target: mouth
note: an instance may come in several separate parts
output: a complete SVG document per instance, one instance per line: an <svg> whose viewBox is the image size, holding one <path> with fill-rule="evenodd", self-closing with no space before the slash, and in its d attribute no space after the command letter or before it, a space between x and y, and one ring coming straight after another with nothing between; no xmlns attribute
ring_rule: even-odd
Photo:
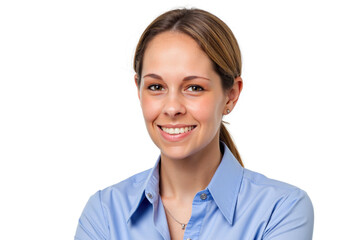
<svg viewBox="0 0 361 240"><path fill-rule="evenodd" d="M158 125L159 128L164 132L171 135L177 135L189 132L196 128L196 125L192 125L183 127L166 127L160 126Z"/></svg>

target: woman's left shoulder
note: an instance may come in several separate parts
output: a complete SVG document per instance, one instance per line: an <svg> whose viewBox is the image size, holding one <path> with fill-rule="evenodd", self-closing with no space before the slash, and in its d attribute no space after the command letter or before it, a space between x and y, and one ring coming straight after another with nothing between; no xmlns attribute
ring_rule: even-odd
<svg viewBox="0 0 361 240"><path fill-rule="evenodd" d="M267 224L265 227L264 232L263 239L274 239L277 235L277 239L312 239L313 226L314 222L314 212L311 200L306 192L298 187L287 183L269 178L262 174L245 169L242 182L240 194L241 202L251 202L250 206L255 206L254 211L258 211Z"/></svg>
<svg viewBox="0 0 361 240"><path fill-rule="evenodd" d="M260 173L252 171L248 169L244 169L243 179L242 184L258 189L263 192L268 191L276 195L288 195L297 192L301 195L307 195L307 193L303 190L289 183L288 183L270 178Z"/></svg>
<svg viewBox="0 0 361 240"><path fill-rule="evenodd" d="M313 217L313 207L312 202L310 198L306 192L302 189L291 184L281 181L269 178L262 174L246 169L244 169L243 179L241 184L240 197L244 199L249 198L248 200L252 201L252 199L260 199L259 205L260 204L267 208L271 208L274 210L279 210L283 209L283 213L291 210L296 212L300 211ZM257 197L262 196L261 199Z"/></svg>

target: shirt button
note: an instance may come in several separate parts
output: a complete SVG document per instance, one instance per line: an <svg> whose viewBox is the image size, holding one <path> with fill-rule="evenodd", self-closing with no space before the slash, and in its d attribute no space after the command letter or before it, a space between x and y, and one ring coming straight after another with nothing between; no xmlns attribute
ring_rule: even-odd
<svg viewBox="0 0 361 240"><path fill-rule="evenodd" d="M208 194L204 193L200 195L200 198L203 200L207 199L207 195Z"/></svg>
<svg viewBox="0 0 361 240"><path fill-rule="evenodd" d="M153 197L151 193L147 193L148 198L152 199Z"/></svg>

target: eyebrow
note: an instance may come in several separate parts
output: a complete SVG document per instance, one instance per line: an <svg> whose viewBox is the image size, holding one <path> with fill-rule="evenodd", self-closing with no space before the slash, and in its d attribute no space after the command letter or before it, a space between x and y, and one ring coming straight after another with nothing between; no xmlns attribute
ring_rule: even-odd
<svg viewBox="0 0 361 240"><path fill-rule="evenodd" d="M196 76L192 75L193 76L188 76L183 79L183 81L189 81L194 79L199 78L207 80L211 80L205 77L200 76ZM148 74L144 76L143 77L143 78L148 77L155 78L153 79L163 80L162 77L156 74L152 73Z"/></svg>

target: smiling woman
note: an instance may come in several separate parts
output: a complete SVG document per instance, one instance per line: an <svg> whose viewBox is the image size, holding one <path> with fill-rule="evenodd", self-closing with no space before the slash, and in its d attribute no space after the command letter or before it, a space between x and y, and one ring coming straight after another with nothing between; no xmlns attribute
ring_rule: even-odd
<svg viewBox="0 0 361 240"><path fill-rule="evenodd" d="M210 13L196 9L181 9L167 12L157 18L150 24L141 37L136 50L134 62L135 80L146 126L149 134L160 151L160 156L153 169L141 173L97 193L91 197L80 219L75 239L218 239L274 239L285 240L312 239L313 221L313 208L310 200L305 192L291 185L274 180L244 168L238 152L222 122L222 118L234 109L242 89L241 68L241 56L237 42L230 29L219 19Z"/></svg>
<svg viewBox="0 0 361 240"><path fill-rule="evenodd" d="M138 85L140 99L147 128L153 141L161 151L163 163L169 158L174 159L187 159L192 158L207 159L208 164L218 165L220 160L219 139L219 127L221 123L223 114L226 114L226 109L231 109L237 100L241 85L236 83L234 89L225 92L222 87L221 79L214 69L212 62L206 54L192 38L185 34L174 31L167 31L156 36L149 42L144 55L142 72L143 77L137 74L135 78ZM186 127L188 131L184 133Z"/></svg>

